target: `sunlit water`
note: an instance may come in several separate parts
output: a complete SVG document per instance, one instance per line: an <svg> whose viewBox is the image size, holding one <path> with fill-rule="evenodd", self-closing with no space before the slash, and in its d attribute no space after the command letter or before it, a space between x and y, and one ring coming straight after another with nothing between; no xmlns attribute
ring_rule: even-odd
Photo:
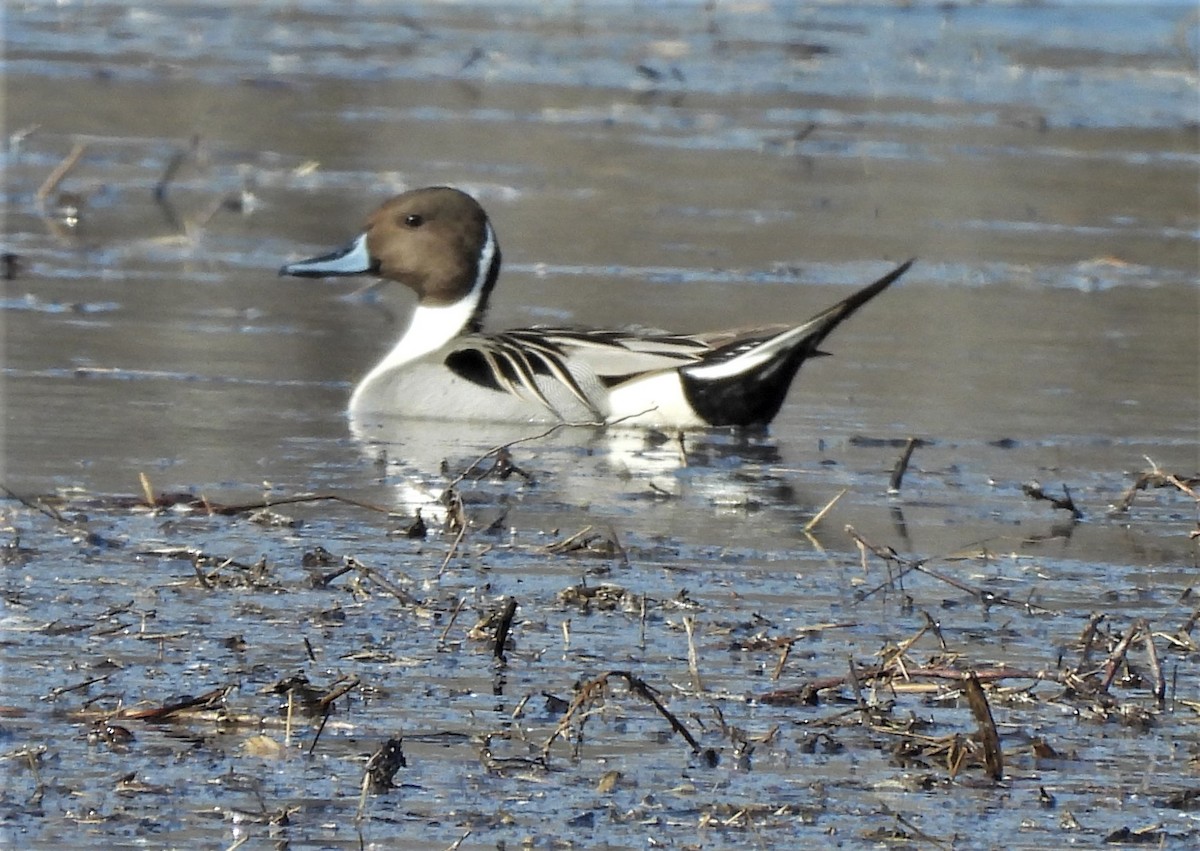
<svg viewBox="0 0 1200 851"><path fill-rule="evenodd" d="M370 798L361 832L376 847L645 846L649 839L727 847L875 843L898 814L957 847L1093 845L1121 828L1161 824L1163 845L1189 848L1197 836L1187 812L1161 803L1190 773L1196 649L1176 633L1193 612L1195 501L1172 486L1138 494L1131 511L1110 511L1142 470L1194 475L1198 469L1196 17L1191 4L914 5L19 4L6 10L6 251L17 254L15 279L4 284L4 486L27 496L73 494L60 520L5 503L3 831L14 847L226 844L287 839L291 847L352 847L364 759L390 736L405 734L403 789ZM493 215L506 267L490 318L495 327L527 324L641 325L686 331L804 318L911 255L919 262L825 344L836 356L807 365L769 436L669 436L566 430L514 445L506 480L459 484L472 529L460 539L439 532L450 481L492 446L538 433L399 421L362 439L342 411L354 380L381 354L411 304L402 294L276 277L278 265L345 241L370 209L396 190L452 182L476 194ZM891 738L858 726L819 725L843 748L812 749L810 725L839 714L830 696L812 708L766 704L771 691L870 664L933 617L961 668L1007 663L1033 672L1079 663L1078 640L1092 611L1116 641L1140 617L1157 638L1174 699L1158 712L1145 684L1123 675L1107 721L1030 679L1034 700L992 693L1009 776L990 785L976 767L951 782L943 763L902 763ZM556 746L550 770L506 767L480 755L489 733L492 758L536 756L559 720L542 693L569 700L576 681L630 668L660 691L676 714L720 760L711 768L637 697L615 688L577 755ZM302 725L281 759L244 751L259 730L284 741L273 683L301 671L320 685L346 674L364 685L340 701L310 758L316 725ZM141 512L87 500L109 494L188 490L215 505L331 493L394 513L330 501L277 508L282 518ZM137 739L127 747L86 740L93 719L231 685L226 722L127 723ZM1011 602L984 609L959 587L919 574L861 599L889 577L878 558L862 564L848 525L864 538ZM965 705L913 692L880 693L936 736L976 729ZM508 669L466 631L508 595L520 604ZM625 586L636 597L588 614L555 595L585 580ZM409 602L352 575L313 589L313 572L330 572L347 556L387 573ZM887 493L889 473L909 436L924 439L897 495ZM804 635L774 680L778 650L743 650L739 641ZM1021 492L1034 478L1056 497L1066 484L1083 518ZM761 739L747 764L717 717ZM78 141L78 162L42 202L35 196ZM695 616L701 684L690 674L684 616ZM186 548L213 558L206 588L189 558L164 555ZM593 551L546 548L590 526ZM422 541L399 535L420 511L432 527ZM304 567L318 544L334 554L334 567ZM1029 740L1042 736L1064 757L1035 758ZM913 662L941 652L926 635L911 651ZM266 557L267 575L251 583L240 568ZM806 535L803 527L842 490L833 510ZM608 770L624 779L609 793L596 788ZM182 154L159 202L153 189ZM260 822L290 807L289 825Z"/></svg>

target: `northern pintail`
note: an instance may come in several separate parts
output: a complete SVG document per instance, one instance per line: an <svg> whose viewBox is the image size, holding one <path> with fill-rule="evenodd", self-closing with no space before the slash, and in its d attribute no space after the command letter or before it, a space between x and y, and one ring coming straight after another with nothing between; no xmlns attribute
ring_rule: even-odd
<svg viewBox="0 0 1200 851"><path fill-rule="evenodd" d="M911 260L802 324L690 335L547 327L491 332L482 330L489 299L500 272L501 254L494 229L481 205L468 194L448 186L412 190L390 199L368 217L365 231L338 251L282 266L280 275L319 277L370 274L406 285L419 296L408 326L392 349L357 385L350 399L351 416L390 416L516 422L589 422L665 428L721 426L766 426L778 413L794 376L832 330L908 270Z"/></svg>

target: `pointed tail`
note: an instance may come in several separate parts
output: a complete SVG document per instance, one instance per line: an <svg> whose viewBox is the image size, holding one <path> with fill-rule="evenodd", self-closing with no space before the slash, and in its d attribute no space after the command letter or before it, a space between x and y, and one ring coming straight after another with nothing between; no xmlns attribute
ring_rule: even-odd
<svg viewBox="0 0 1200 851"><path fill-rule="evenodd" d="M821 353L818 348L822 341L845 320L907 272L916 258L903 263L881 278L816 316L797 328L779 335L763 344L762 348L777 352L794 346L807 357Z"/></svg>
<svg viewBox="0 0 1200 851"><path fill-rule="evenodd" d="M719 349L699 364L679 369L688 399L697 412L716 425L765 425L775 416L797 371L807 358L826 354L818 348L825 338L845 320L904 274L915 260L910 259L876 281L800 325L748 346L745 339Z"/></svg>

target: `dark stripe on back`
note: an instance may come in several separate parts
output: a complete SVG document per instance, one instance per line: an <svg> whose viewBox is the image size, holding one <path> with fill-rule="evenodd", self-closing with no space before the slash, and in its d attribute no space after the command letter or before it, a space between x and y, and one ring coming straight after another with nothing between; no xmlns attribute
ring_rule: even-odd
<svg viewBox="0 0 1200 851"><path fill-rule="evenodd" d="M493 363L501 372L503 377L514 384L524 384L521 373L512 360L501 351L494 352L494 357L490 360L482 350L472 348L458 350L450 353L444 360L444 364L457 376L480 386L499 391L506 390L498 381L493 371ZM534 375L552 375L552 371L541 357L525 358L525 363Z"/></svg>
<svg viewBox="0 0 1200 851"><path fill-rule="evenodd" d="M456 375L479 386L496 391L503 391L504 387L498 382L490 364L482 352L477 349L465 349L451 352L444 360L445 365ZM518 381L518 376L507 361L500 359L499 364L507 379L514 382Z"/></svg>

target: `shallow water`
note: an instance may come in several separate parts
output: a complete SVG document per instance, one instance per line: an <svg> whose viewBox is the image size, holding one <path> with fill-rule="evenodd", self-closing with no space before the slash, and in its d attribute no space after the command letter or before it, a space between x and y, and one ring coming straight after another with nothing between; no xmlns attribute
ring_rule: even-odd
<svg viewBox="0 0 1200 851"><path fill-rule="evenodd" d="M6 250L19 258L4 291L4 486L27 497L57 493L58 520L13 500L4 503L3 838L16 847L266 844L403 847L515 845L764 847L934 839L961 847L1039 848L1117 838L1116 830L1156 827L1156 844L1189 848L1198 833L1181 793L1193 788L1198 653L1190 633L1197 503L1174 486L1140 492L1127 513L1109 510L1150 464L1185 478L1200 471L1200 392L1196 84L1197 19L1191 4L913 6L748 4L734 6L413 4L402 17L385 6L305 4L23 4L6 18ZM378 201L406 187L449 182L478 194L493 217L507 260L490 322L658 326L683 331L808 317L902 258L919 257L911 273L826 342L836 356L807 365L769 436L693 435L682 441L571 428L512 446L512 475L459 484L469 531L441 533L439 494L478 456L529 432L399 421L385 434L353 435L342 410L353 382L381 353L410 304L401 294L274 277L279 264L343 242ZM955 774L934 756L897 754L899 719L915 718L930 739L976 729L952 682L919 676L866 695L891 710L862 725L850 686L826 689L814 706L771 703L769 693L865 668L926 625L926 613L941 626L908 650L906 666L1014 667L1048 676L1004 679L988 692L1006 756L1005 780L993 785L975 764ZM650 704L616 684L574 747L558 741L545 764L531 763L562 717L545 700L617 668L644 678L717 764L692 751ZM257 732L286 743L274 683L299 672L321 686L358 677L321 732L306 718L276 757L248 751ZM191 491L217 507L317 492L354 500L277 506L280 517L132 508L101 496L141 493L140 473L155 491ZM222 716L192 712L160 724L121 719L136 738L126 746L89 733L95 720L228 686ZM1149 692L1152 667L1139 637L1107 693L1053 681L1098 668L1142 618L1171 685L1161 706ZM355 819L365 757L401 733L409 767ZM519 606L505 669L468 630L510 595ZM846 528L935 570L904 575L860 551ZM581 582L626 588L610 610L558 597ZM887 494L889 474L908 436L923 438L898 494ZM1034 478L1056 497L1068 486L1082 518L1021 493ZM357 570L314 589L346 556L391 577L391 592ZM88 148L42 204L36 190L81 140ZM418 508L433 527L424 540L403 537ZM1079 640L1092 613L1106 616L1089 652ZM175 154L183 155L160 203L153 192ZM318 545L334 554L330 566L303 565ZM550 546L588 528L584 550ZM842 490L846 493L810 532L803 527ZM1060 756L1035 755L1039 736ZM796 640L782 664L777 639Z"/></svg>

